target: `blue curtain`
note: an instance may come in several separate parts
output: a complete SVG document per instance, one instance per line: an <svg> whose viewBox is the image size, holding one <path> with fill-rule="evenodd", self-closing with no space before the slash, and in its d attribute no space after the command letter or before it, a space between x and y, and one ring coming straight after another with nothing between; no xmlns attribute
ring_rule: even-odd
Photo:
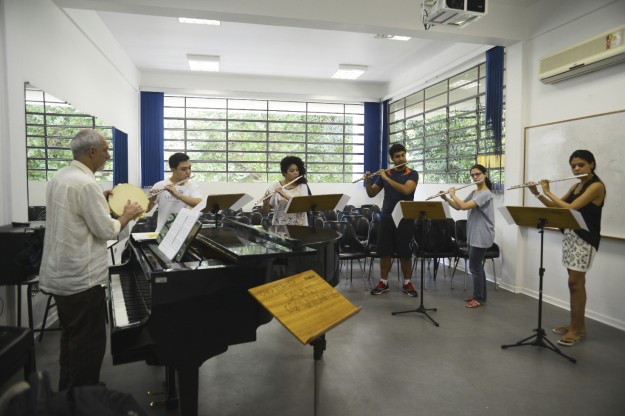
<svg viewBox="0 0 625 416"><path fill-rule="evenodd" d="M501 142L502 134L503 91L504 61L504 47L497 46L491 49L486 52L486 127L493 133L495 148L491 150L497 154L501 154L502 150Z"/></svg>
<svg viewBox="0 0 625 416"><path fill-rule="evenodd" d="M113 176L113 184L114 186L120 183L128 183L128 149L127 134L124 132L113 127L112 140L114 157Z"/></svg>
<svg viewBox="0 0 625 416"><path fill-rule="evenodd" d="M150 187L155 183L163 179L164 141L164 93L156 92L141 92L141 167L142 187Z"/></svg>
<svg viewBox="0 0 625 416"><path fill-rule="evenodd" d="M364 167L365 171L374 172L380 169L380 159L382 118L382 103L366 102L364 104Z"/></svg>
<svg viewBox="0 0 625 416"><path fill-rule="evenodd" d="M384 169L388 168L388 152L390 136L389 131L389 117L390 99L383 102L383 113L381 145L381 165L380 167Z"/></svg>

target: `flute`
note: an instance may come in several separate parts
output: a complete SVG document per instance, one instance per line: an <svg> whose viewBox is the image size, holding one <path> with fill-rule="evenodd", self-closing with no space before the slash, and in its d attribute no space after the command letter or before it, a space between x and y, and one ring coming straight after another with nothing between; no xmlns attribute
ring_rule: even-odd
<svg viewBox="0 0 625 416"><path fill-rule="evenodd" d="M358 179L353 181L352 183L355 183L366 179L367 175L365 174L360 178ZM398 168L403 166L407 164L409 162L407 162L394 166L394 168ZM380 175L379 171L369 175L371 177L375 176Z"/></svg>
<svg viewBox="0 0 625 416"><path fill-rule="evenodd" d="M459 190L468 187L472 185L478 184L483 182L484 180L482 179L456 188L456 190ZM449 191L442 191L438 193L427 198L426 197L426 201L432 199L436 198L449 193Z"/></svg>
<svg viewBox="0 0 625 416"><path fill-rule="evenodd" d="M262 202L266 199L271 197L272 196L276 193L277 193L277 190L268 194L256 201L254 205L256 205ZM281 189L286 187L294 183L300 179L303 175L298 177L292 181L276 189Z"/></svg>
<svg viewBox="0 0 625 416"><path fill-rule="evenodd" d="M148 198L151 198L161 193L162 192L167 190L166 187L153 192L151 192L148 194ZM189 177L175 183L173 183L174 186L179 185L185 185L183 184L192 178L194 177L192 176Z"/></svg>
<svg viewBox="0 0 625 416"><path fill-rule="evenodd" d="M551 183L569 180L588 176L588 174L581 174L579 175L575 175L573 176L560 179L552 180L548 180L549 183ZM540 184L538 183L531 184L527 183L524 183L524 184L512 186L506 189L508 190L525 188L526 187L536 186Z"/></svg>

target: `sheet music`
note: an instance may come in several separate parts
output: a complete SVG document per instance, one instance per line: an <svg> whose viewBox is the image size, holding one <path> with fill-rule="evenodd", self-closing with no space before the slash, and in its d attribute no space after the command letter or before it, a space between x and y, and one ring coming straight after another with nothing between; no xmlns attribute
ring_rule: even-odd
<svg viewBox="0 0 625 416"><path fill-rule="evenodd" d="M189 235L194 225L202 213L198 211L183 208L178 214L158 247L167 257L171 261L173 260Z"/></svg>

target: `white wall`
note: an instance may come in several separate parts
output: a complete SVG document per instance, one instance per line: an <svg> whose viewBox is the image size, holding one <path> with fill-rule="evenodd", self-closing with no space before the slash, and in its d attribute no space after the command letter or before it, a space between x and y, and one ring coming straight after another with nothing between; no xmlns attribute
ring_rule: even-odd
<svg viewBox="0 0 625 416"><path fill-rule="evenodd" d="M50 0L30 1L4 0L5 13L2 24L6 31L6 94L7 105L5 113L10 140L2 140L9 159L3 166L5 182L11 187L5 194L11 195L9 207L0 211L0 216L3 224L15 220L23 221L27 219L27 191L25 156L24 82L28 82L59 98L67 101L84 112L94 115L128 133L129 151L136 160L131 159L129 163L138 165L139 126L137 122L139 107L138 94L139 72L129 61L126 55L99 23L99 19L89 19L88 12L84 12L86 25L80 28ZM134 171L129 174L131 180L138 180L138 172Z"/></svg>

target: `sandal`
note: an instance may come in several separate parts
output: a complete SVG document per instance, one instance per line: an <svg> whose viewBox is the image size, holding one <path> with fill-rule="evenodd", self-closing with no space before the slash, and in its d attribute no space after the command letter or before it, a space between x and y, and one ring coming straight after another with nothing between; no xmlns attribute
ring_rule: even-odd
<svg viewBox="0 0 625 416"><path fill-rule="evenodd" d="M559 327L556 327L552 329L552 332L559 335L565 335L568 333L569 327L563 326ZM586 332L580 332L576 334L582 338L586 336Z"/></svg>
<svg viewBox="0 0 625 416"><path fill-rule="evenodd" d="M475 299L475 298L471 296L472 297L468 297L464 299L466 301L464 302L469 302Z"/></svg>
<svg viewBox="0 0 625 416"><path fill-rule="evenodd" d="M467 308L477 308L483 305L475 299L471 299L465 306Z"/></svg>
<svg viewBox="0 0 625 416"><path fill-rule="evenodd" d="M557 343L564 346L573 346L577 344L582 341L583 337L584 336L578 335L566 335L557 340Z"/></svg>

